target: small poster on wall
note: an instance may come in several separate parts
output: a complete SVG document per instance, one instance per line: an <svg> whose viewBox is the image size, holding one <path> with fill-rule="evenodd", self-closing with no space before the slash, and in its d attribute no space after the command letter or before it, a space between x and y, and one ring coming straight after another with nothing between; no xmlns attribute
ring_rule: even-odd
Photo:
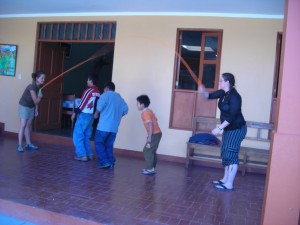
<svg viewBox="0 0 300 225"><path fill-rule="evenodd" d="M16 63L17 49L17 45L7 44L0 44L0 75L9 76L15 76L16 68Z"/></svg>

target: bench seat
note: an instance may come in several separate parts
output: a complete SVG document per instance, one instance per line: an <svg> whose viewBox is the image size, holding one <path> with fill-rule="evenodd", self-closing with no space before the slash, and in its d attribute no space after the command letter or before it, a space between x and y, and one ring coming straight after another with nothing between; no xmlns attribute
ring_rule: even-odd
<svg viewBox="0 0 300 225"><path fill-rule="evenodd" d="M246 174L247 168L253 168L266 169L268 165L269 157L269 150L258 147L251 147L243 146L243 142L239 152L240 167L243 176ZM189 165L195 160L207 162L216 162L221 163L220 152L220 145L206 145L194 143L187 142L186 164L186 168L189 168ZM269 133L273 128L273 124L263 123L259 122L247 121L248 132L245 140L248 140L258 142L264 142L269 143ZM210 132L213 128L217 127L220 123L219 119L214 118L200 117L195 117L193 120L193 135L203 132ZM221 138L221 134L217 137Z"/></svg>

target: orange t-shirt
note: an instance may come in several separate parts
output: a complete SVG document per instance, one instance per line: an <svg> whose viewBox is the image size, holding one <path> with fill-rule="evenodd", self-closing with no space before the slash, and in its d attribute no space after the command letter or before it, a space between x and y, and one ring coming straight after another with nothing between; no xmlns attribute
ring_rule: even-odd
<svg viewBox="0 0 300 225"><path fill-rule="evenodd" d="M152 111L153 110L151 110L147 108L147 109L142 112L141 117L143 121L145 127L149 135L150 126L149 128L148 122L151 121L153 124L153 134L156 134L161 132L161 131L158 125L157 119L155 115Z"/></svg>

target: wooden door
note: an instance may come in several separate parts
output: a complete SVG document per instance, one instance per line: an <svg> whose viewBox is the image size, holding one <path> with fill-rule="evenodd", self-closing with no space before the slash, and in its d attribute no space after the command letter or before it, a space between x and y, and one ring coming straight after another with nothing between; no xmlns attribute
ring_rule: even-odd
<svg viewBox="0 0 300 225"><path fill-rule="evenodd" d="M61 104L63 92L63 79L57 79L49 85L42 90L43 97L39 105L39 116L35 118L34 125L34 131L57 129L61 128ZM46 83L47 83L57 76L63 72L64 58L64 49L59 47L57 44L53 43L54 44L40 42L38 47L37 62L36 66L37 70L45 71L46 77Z"/></svg>

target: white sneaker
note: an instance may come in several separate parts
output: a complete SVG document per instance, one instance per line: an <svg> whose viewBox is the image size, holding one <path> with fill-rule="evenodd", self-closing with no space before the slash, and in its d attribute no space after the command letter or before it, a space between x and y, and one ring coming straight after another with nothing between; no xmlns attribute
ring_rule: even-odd
<svg viewBox="0 0 300 225"><path fill-rule="evenodd" d="M149 169L145 169L145 171L144 169L142 173L144 173L142 174L149 175L156 174L156 171L154 169L150 170Z"/></svg>
<svg viewBox="0 0 300 225"><path fill-rule="evenodd" d="M22 145L18 145L17 150L19 152L24 152L24 147L23 149Z"/></svg>
<svg viewBox="0 0 300 225"><path fill-rule="evenodd" d="M39 147L32 144L28 144L24 147L28 150L38 150L39 148Z"/></svg>

